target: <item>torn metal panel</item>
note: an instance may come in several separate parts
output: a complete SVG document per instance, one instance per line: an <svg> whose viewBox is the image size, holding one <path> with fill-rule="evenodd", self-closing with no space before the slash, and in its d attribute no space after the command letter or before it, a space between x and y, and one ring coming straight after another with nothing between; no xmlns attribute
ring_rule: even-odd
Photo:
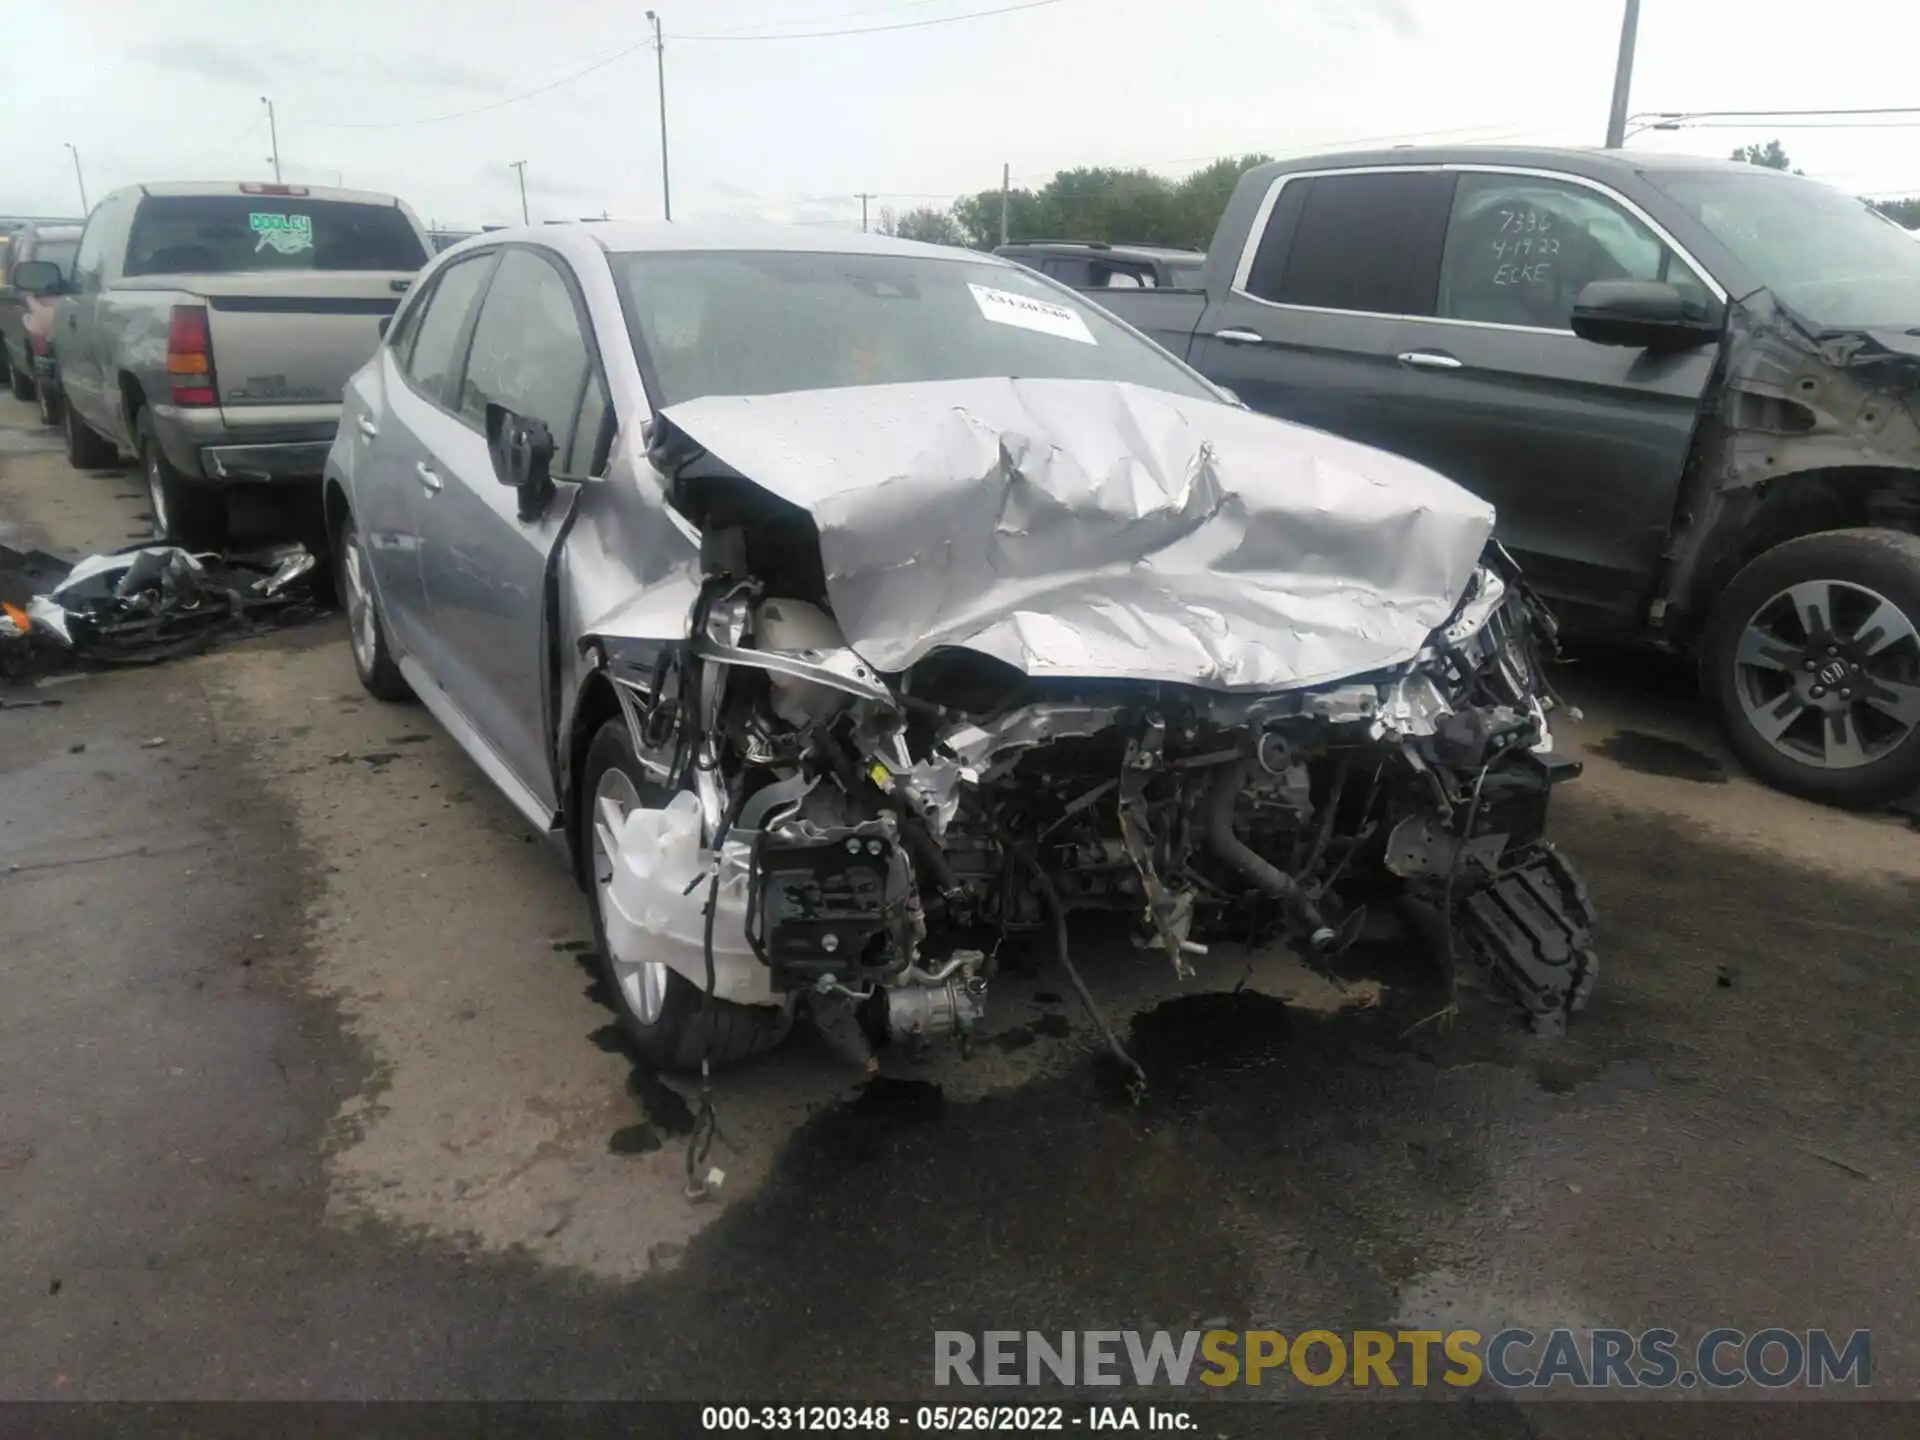
<svg viewBox="0 0 1920 1440"><path fill-rule="evenodd" d="M662 412L677 429L758 486L810 515L817 526L830 607L854 650L881 671L900 671L942 647L966 647L1040 676L1148 679L1226 690L1277 690L1323 683L1407 662L1450 614L1492 530L1492 508L1416 462L1236 409L1122 383L1055 380L981 379L749 397L709 396Z"/></svg>
<svg viewBox="0 0 1920 1440"><path fill-rule="evenodd" d="M1731 305L1721 361L1724 382L1718 403L1702 423L1680 499L1660 611L1697 612L1728 577L1726 571L1753 548L1752 524L1762 505L1804 506L1811 513L1821 512L1822 496L1780 495L1778 488L1868 472L1905 475L1920 493L1920 337L1903 330L1819 331L1763 290Z"/></svg>

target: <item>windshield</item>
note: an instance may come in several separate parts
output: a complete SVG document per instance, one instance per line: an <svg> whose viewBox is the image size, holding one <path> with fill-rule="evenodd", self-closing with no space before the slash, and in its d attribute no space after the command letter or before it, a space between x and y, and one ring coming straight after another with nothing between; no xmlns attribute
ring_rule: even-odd
<svg viewBox="0 0 1920 1440"><path fill-rule="evenodd" d="M1821 329L1888 328L1920 324L1920 244L1860 201L1814 181L1773 172L1651 173L1648 178L1684 207L1782 302Z"/></svg>
<svg viewBox="0 0 1920 1440"><path fill-rule="evenodd" d="M307 199L280 195L149 196L141 201L132 228L124 274L130 277L157 274L223 274L268 271L415 271L427 262L424 248L402 211L393 205Z"/></svg>
<svg viewBox="0 0 1920 1440"><path fill-rule="evenodd" d="M892 255L732 251L610 255L630 330L659 405L715 394L752 395L854 386L1001 376L1126 381L1200 399L1220 398L1155 346L1136 337L1076 295L1024 270L983 262Z"/></svg>

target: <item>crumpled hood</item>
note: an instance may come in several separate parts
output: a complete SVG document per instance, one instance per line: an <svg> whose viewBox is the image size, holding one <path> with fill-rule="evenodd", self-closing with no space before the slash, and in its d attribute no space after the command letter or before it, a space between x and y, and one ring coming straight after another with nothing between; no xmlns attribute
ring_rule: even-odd
<svg viewBox="0 0 1920 1440"><path fill-rule="evenodd" d="M693 400L662 412L673 425L756 485L811 513L819 529L829 602L851 646L880 671L900 671L937 649L955 645L994 656L1036 676L1143 679L1226 689L1281 689L1334 681L1409 660L1450 612L1474 570L1493 526L1493 508L1429 469L1394 455L1230 406L1118 382L995 378Z"/></svg>

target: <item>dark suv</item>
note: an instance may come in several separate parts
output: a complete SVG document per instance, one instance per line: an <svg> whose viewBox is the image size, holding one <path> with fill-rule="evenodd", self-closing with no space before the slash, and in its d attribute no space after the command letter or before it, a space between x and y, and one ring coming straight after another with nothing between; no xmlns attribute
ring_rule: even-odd
<svg viewBox="0 0 1920 1440"><path fill-rule="evenodd" d="M1202 283L1203 252L1177 248L1091 242L1053 241L1028 241L998 246L994 253L1084 292L1111 289L1159 289L1197 287Z"/></svg>
<svg viewBox="0 0 1920 1440"><path fill-rule="evenodd" d="M1572 629L1694 654L1736 751L1764 779L1791 792L1849 807L1895 801L1920 783L1920 243L1858 200L1806 178L1724 161L1620 151L1409 148L1272 162L1242 177L1208 250L1202 290L1102 292L1101 302L1254 407L1425 461L1497 506L1497 532Z"/></svg>

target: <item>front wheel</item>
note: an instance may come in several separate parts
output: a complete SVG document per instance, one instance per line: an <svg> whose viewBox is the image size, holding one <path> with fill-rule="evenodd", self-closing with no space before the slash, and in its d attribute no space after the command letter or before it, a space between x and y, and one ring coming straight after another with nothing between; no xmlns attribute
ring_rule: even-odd
<svg viewBox="0 0 1920 1440"><path fill-rule="evenodd" d="M714 999L709 1013L704 991L662 962L617 959L609 943L605 915L612 889L619 828L630 810L643 805L658 808L671 797L647 777L636 756L625 721L617 718L602 725L590 743L583 770L577 852L588 866L587 881L601 980L637 1059L655 1067L697 1071L703 1058L716 1067L736 1063L774 1047L786 1034L792 1017L784 1007L743 1005Z"/></svg>
<svg viewBox="0 0 1920 1440"><path fill-rule="evenodd" d="M1804 536L1767 551L1738 573L1716 604L1705 651L1706 677L1733 750L1756 775L1789 794L1848 809L1873 808L1902 799L1920 786L1920 537L1882 529L1853 529Z"/></svg>

